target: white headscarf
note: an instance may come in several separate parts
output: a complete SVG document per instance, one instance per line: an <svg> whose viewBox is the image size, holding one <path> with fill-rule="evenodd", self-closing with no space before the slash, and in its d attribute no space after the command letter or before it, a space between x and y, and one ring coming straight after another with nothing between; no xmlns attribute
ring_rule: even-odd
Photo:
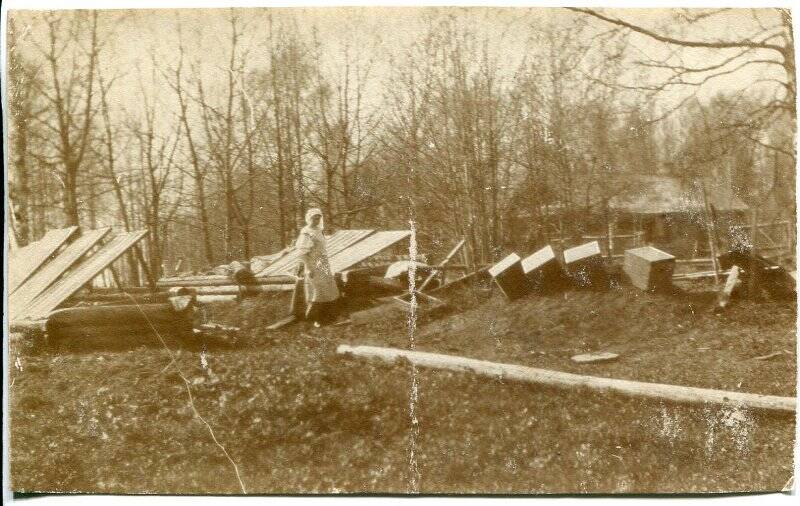
<svg viewBox="0 0 800 506"><path fill-rule="evenodd" d="M305 220L308 227L312 227L312 217L318 215L321 217L318 229L320 230L324 229L324 216L322 211L318 208L312 208L307 211L305 216Z"/></svg>

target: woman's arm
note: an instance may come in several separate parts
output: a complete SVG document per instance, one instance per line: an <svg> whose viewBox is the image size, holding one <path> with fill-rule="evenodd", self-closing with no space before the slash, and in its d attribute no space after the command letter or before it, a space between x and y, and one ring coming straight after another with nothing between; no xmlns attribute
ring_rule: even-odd
<svg viewBox="0 0 800 506"><path fill-rule="evenodd" d="M298 251L300 260L307 274L311 275L312 271L309 261L309 254L313 248L313 239L310 233L302 229L297 239L294 249Z"/></svg>

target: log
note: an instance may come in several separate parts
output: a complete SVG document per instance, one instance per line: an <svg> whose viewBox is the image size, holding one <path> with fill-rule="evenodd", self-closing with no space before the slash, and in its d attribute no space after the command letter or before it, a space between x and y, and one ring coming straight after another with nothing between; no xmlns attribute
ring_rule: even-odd
<svg viewBox="0 0 800 506"><path fill-rule="evenodd" d="M289 291L293 289L293 284L277 284L273 285L245 285L241 286L237 285L213 286L199 286L191 287L196 291L197 295L240 295L238 294L249 295L280 291Z"/></svg>
<svg viewBox="0 0 800 506"><path fill-rule="evenodd" d="M124 349L129 349L141 346L162 346L158 336L168 342L178 339L183 342L193 339L194 335L191 328L177 328L173 325L156 324L152 326L127 325L74 327L69 329L62 329L55 333L48 333L47 338L49 343L57 348L64 348L72 350L99 349L113 350Z"/></svg>
<svg viewBox="0 0 800 506"><path fill-rule="evenodd" d="M140 344L152 340L154 331L163 336L185 337L192 335L194 312L191 306L181 311L174 311L172 304L150 304L119 306L101 306L70 308L58 310L50 314L46 321L45 328L49 340L54 343L94 347L99 345L106 346L120 340L120 344Z"/></svg>
<svg viewBox="0 0 800 506"><path fill-rule="evenodd" d="M163 278L159 280L156 285L160 288L166 288L176 286L190 287L213 286L229 286L236 283L231 277L224 275L210 275L208 276L200 276ZM282 275L281 276L259 277L254 278L251 284L258 285L293 284L295 280L294 276Z"/></svg>
<svg viewBox="0 0 800 506"><path fill-rule="evenodd" d="M85 292L87 296L92 295L118 295L123 293L136 294L151 294L155 291L148 287L125 287L121 288L113 287L93 287L91 291ZM155 293L160 292L157 289Z"/></svg>
<svg viewBox="0 0 800 506"><path fill-rule="evenodd" d="M370 346L359 346L339 345L336 353L368 358L377 358L391 363L403 357L417 366L440 369L471 372L479 375L552 386L562 388L588 388L594 390L612 392L629 396L650 398L665 401L690 404L715 404L739 408L795 412L796 398L709 389L666 384L651 383L581 375L518 365L498 363L449 355Z"/></svg>
<svg viewBox="0 0 800 506"><path fill-rule="evenodd" d="M150 323L170 323L179 324L185 321L192 321L193 313L190 306L182 311L175 311L172 305L168 303L158 303L156 304L137 304L106 306L95 306L66 308L52 312L47 319L47 331L63 328L115 325L133 325L146 326Z"/></svg>
<svg viewBox="0 0 800 506"><path fill-rule="evenodd" d="M114 294L91 294L75 296L70 299L70 302L77 303L83 302L88 303L92 303L100 305L128 305L134 302L140 304L165 303L171 295L167 292L159 292L155 293L133 294L127 295L122 293Z"/></svg>
<svg viewBox="0 0 800 506"><path fill-rule="evenodd" d="M238 295L197 295L197 302L202 303L207 303L230 302L234 302L238 300Z"/></svg>
<svg viewBox="0 0 800 506"><path fill-rule="evenodd" d="M723 288L719 295L716 306L716 310L720 311L725 309L729 302L732 294L739 282L739 266L734 265L730 270Z"/></svg>

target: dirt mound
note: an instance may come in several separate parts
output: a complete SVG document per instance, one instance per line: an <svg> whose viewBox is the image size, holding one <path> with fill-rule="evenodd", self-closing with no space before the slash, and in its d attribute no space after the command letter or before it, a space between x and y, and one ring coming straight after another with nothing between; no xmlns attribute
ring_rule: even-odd
<svg viewBox="0 0 800 506"><path fill-rule="evenodd" d="M796 306L794 302L740 300L724 314L713 314L714 292L696 289L668 294L645 293L629 287L617 287L606 292L574 290L547 296L531 295L511 303L496 292L489 299L460 311L453 310L438 320L419 324L413 337L416 349L602 376L781 395L795 395L795 332ZM368 344L408 348L411 341L406 333L354 335L347 339L355 344ZM611 363L584 365L573 363L572 355L599 351L618 353L621 358ZM756 359L779 351L778 355L765 361Z"/></svg>

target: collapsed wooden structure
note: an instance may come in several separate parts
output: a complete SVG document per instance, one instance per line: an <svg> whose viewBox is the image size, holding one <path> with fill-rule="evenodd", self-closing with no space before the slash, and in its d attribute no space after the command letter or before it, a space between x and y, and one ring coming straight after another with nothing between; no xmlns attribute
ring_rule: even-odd
<svg viewBox="0 0 800 506"><path fill-rule="evenodd" d="M123 232L106 239L112 233L110 228L81 231L75 226L48 232L42 239L10 253L9 263L10 279L13 275L13 283L9 283L8 313L10 322L30 321L43 319L96 277L145 236L146 230Z"/></svg>
<svg viewBox="0 0 800 506"><path fill-rule="evenodd" d="M239 284L229 275L220 274L214 275L197 275L164 277L157 282L157 286L161 289L172 287L195 287L202 299L205 296L227 296L232 299L238 295L272 291L293 291L300 262L299 253L292 248L287 248L269 257L269 262L253 272L252 279L245 283ZM327 251L332 272L340 275L399 243L411 235L410 230L394 230L378 231L370 229L338 230L327 238Z"/></svg>

